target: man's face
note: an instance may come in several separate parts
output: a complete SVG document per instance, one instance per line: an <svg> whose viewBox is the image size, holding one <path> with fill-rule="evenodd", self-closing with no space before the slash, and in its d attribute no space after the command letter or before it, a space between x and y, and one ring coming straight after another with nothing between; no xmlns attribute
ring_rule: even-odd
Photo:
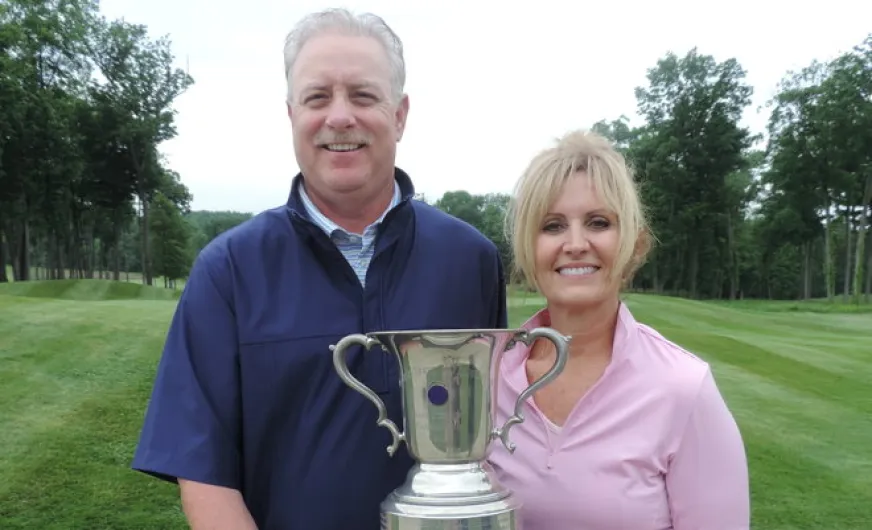
<svg viewBox="0 0 872 530"><path fill-rule="evenodd" d="M297 161L306 179L307 187L321 195L335 197L351 193L365 197L377 194L393 183L396 147L403 133L408 109L408 99L405 95L398 102L391 93L391 69L387 54L379 42L371 38L329 33L314 38L307 42L299 54L293 70L293 91L288 110L292 124Z"/></svg>

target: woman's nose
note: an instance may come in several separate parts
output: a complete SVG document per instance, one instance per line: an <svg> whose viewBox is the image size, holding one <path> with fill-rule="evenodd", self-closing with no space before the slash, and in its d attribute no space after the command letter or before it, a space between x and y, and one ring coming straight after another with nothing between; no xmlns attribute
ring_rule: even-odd
<svg viewBox="0 0 872 530"><path fill-rule="evenodd" d="M577 254L589 250L590 244L585 232L582 228L572 227L566 231L566 240L564 244L564 251L571 254Z"/></svg>

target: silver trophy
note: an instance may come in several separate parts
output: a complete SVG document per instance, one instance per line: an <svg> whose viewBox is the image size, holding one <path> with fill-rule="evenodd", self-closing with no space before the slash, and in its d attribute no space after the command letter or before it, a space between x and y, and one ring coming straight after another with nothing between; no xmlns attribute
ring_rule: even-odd
<svg viewBox="0 0 872 530"><path fill-rule="evenodd" d="M498 482L486 460L491 441L498 437L511 453L516 447L508 438L510 427L525 420L522 411L525 400L554 379L564 370L570 338L542 326L531 330L440 330L390 331L348 335L331 347L335 369L342 380L373 403L378 409L378 425L388 429L394 439L386 450L392 456L403 440L415 462L403 485L392 492L381 504L381 530L522 530L519 513L522 504L509 489ZM539 338L550 340L556 348L556 360L551 369L520 394L516 401L513 415L499 428L494 428L495 397L502 355L520 341L529 345ZM350 373L346 363L346 350L356 344L369 350L377 345L395 356L399 364L403 409L403 433L387 416L385 405L375 392L363 384Z"/></svg>

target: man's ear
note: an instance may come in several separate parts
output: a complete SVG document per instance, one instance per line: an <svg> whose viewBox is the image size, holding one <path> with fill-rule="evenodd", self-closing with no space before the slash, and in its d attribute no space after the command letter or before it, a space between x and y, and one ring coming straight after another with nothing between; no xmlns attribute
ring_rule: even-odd
<svg viewBox="0 0 872 530"><path fill-rule="evenodd" d="M395 114L396 132L396 140L398 143L402 139L406 125L410 104L408 95L404 94L399 103Z"/></svg>

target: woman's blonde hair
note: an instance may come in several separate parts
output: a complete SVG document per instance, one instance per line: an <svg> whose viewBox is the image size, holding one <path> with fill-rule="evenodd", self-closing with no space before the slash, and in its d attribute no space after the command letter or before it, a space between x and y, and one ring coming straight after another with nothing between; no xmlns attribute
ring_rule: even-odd
<svg viewBox="0 0 872 530"><path fill-rule="evenodd" d="M506 230L512 248L515 273L532 287L538 289L535 265L535 247L544 219L568 180L579 172L585 172L606 206L616 214L618 220L619 246L612 274L619 275L624 284L628 283L643 263L651 245L651 237L632 172L624 158L603 136L587 131L572 131L557 140L556 145L540 152L530 163L516 184L508 212Z"/></svg>

